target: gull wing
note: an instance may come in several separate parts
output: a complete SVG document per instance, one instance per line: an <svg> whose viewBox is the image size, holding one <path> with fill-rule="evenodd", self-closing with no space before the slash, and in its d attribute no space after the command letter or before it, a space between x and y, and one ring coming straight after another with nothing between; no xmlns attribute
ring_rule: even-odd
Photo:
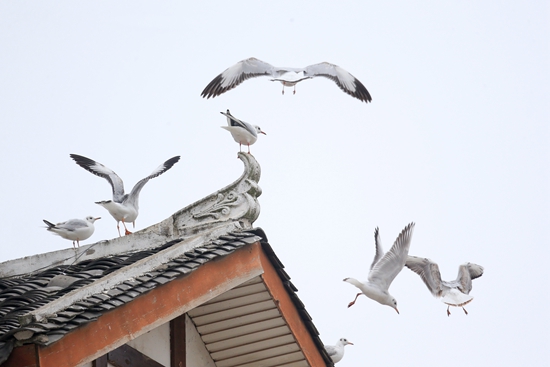
<svg viewBox="0 0 550 367"><path fill-rule="evenodd" d="M327 354L331 357L337 354L337 350L334 346L330 345L325 345L324 347L327 352Z"/></svg>
<svg viewBox="0 0 550 367"><path fill-rule="evenodd" d="M351 74L342 68L336 65L326 62L312 65L305 67L305 74L311 77L315 77L320 76L328 78L335 82L344 92L358 99L367 103L372 101L371 95L360 81Z"/></svg>
<svg viewBox="0 0 550 367"><path fill-rule="evenodd" d="M169 159L159 166L148 176L144 178L135 184L126 201L135 204L141 190L146 183L151 179L159 176L170 169L173 165L179 161L180 156L176 156Z"/></svg>
<svg viewBox="0 0 550 367"><path fill-rule="evenodd" d="M90 172L100 177L105 178L109 182L112 187L113 201L120 203L123 199L124 195L124 189L123 182L117 174L112 170L100 163L86 157L75 154L70 154L70 157L80 166Z"/></svg>
<svg viewBox="0 0 550 367"><path fill-rule="evenodd" d="M394 279L403 268L407 259L412 235L414 227L414 223L411 223L405 227L399 235L391 248L376 264L371 270L368 277L368 281L379 285L383 289L387 290Z"/></svg>
<svg viewBox="0 0 550 367"><path fill-rule="evenodd" d="M405 266L420 276L423 281L426 285L433 296L437 297L441 297L443 292L443 286L439 269L438 264L426 258L422 258L414 256L408 256Z"/></svg>
<svg viewBox="0 0 550 367"><path fill-rule="evenodd" d="M274 67L270 64L252 57L241 61L227 69L212 80L205 88L201 94L203 98L215 97L234 88L249 78L270 75L274 75Z"/></svg>
<svg viewBox="0 0 550 367"><path fill-rule="evenodd" d="M229 126L242 128L246 130L255 137L257 137L257 130L250 124L236 118L232 115L230 113L227 109L227 113L221 112L220 113L226 116L228 125Z"/></svg>
<svg viewBox="0 0 550 367"><path fill-rule="evenodd" d="M377 226L374 233L375 241L375 256L370 268L372 270L373 268L379 260L383 257L384 253L384 252L381 245L381 241L379 233L379 229Z"/></svg>
<svg viewBox="0 0 550 367"><path fill-rule="evenodd" d="M84 220L78 219L71 219L67 221L54 224L46 220L42 221L48 226L47 230L65 230L70 232L75 231L75 230L80 228L87 227L88 223Z"/></svg>
<svg viewBox="0 0 550 367"><path fill-rule="evenodd" d="M84 220L80 219L71 219L67 221L62 223L59 223L55 226L58 228L64 229L68 231L74 231L77 229L81 228L88 227L88 222Z"/></svg>
<svg viewBox="0 0 550 367"><path fill-rule="evenodd" d="M460 291L468 295L472 288L472 280L478 278L483 274L484 268L479 265L471 263L466 263L459 266L459 270L458 275L456 281L458 283L458 287Z"/></svg>

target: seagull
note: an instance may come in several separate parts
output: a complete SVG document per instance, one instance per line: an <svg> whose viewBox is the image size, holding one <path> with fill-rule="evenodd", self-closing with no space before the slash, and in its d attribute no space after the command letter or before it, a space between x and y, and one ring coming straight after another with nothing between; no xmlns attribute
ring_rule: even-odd
<svg viewBox="0 0 550 367"><path fill-rule="evenodd" d="M433 296L440 298L442 302L448 305L447 311L447 315L450 315L449 306L462 307L466 315L468 314L464 306L474 299L469 294L472 288L472 280L482 276L485 269L481 266L470 262L460 265L457 278L453 281L442 281L439 269L438 264L429 259L412 256L408 256L405 266L420 276L423 281L426 285Z"/></svg>
<svg viewBox="0 0 550 367"><path fill-rule="evenodd" d="M397 275L403 268L407 259L409 249L413 230L415 224L411 223L404 228L395 241L389 252L384 254L381 245L378 227L375 230L375 247L376 251L374 259L371 265L367 282L361 282L353 278L346 278L343 280L359 288L362 292L357 294L354 300L348 304L348 308L352 306L360 295L363 294L372 299L384 305L390 306L396 310L398 314L397 303L394 297L389 294L388 290L391 283Z"/></svg>
<svg viewBox="0 0 550 367"><path fill-rule="evenodd" d="M206 87L200 95L205 98L215 97L234 88L249 78L263 76L272 76L271 81L280 81L283 85L282 94L284 94L284 87L294 87L294 95L296 92L296 84L301 81L319 76L328 78L335 82L344 92L366 103L371 102L372 98L363 84L350 73L338 66L327 62L311 65L304 68L276 67L268 63L252 57L241 61L227 69L212 80Z"/></svg>
<svg viewBox="0 0 550 367"><path fill-rule="evenodd" d="M252 125L248 123L238 119L231 115L228 108L227 113L219 112L227 117L228 126L221 126L221 128L228 130L231 134L236 142L240 144L240 151L243 144L248 146L248 152L250 155L250 146L256 142L259 133L266 135L266 133L262 131L260 127L256 125Z"/></svg>
<svg viewBox="0 0 550 367"><path fill-rule="evenodd" d="M123 182L116 173L102 164L86 157L75 154L70 154L70 156L78 165L92 173L107 180L112 187L113 196L113 200L100 201L95 203L102 206L109 211L109 212L117 222L117 228L120 237L119 221L123 223L126 235L131 234L126 227L125 223L132 222L135 229L135 221L138 215L138 206L139 194L144 185L151 179L156 177L162 174L171 168L175 163L179 161L180 156L176 156L168 160L155 169L151 174L135 184L130 194L125 194L124 189Z"/></svg>
<svg viewBox="0 0 550 367"><path fill-rule="evenodd" d="M343 359L344 353L344 349L345 345L355 345L351 342L350 342L345 338L340 338L336 344L337 345L325 345L324 347L328 354L331 358L334 363L336 363Z"/></svg>
<svg viewBox="0 0 550 367"><path fill-rule="evenodd" d="M79 248L79 241L88 239L94 232L94 222L102 218L99 217L95 218L92 216L87 216L84 220L80 219L71 219L67 221L54 224L46 220L42 220L47 226L47 230L52 232L66 239L73 241L73 247L76 248L75 241Z"/></svg>

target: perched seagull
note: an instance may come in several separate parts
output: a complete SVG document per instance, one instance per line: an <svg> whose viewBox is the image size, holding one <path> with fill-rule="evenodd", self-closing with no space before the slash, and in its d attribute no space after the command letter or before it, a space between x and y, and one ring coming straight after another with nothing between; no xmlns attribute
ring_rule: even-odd
<svg viewBox="0 0 550 367"><path fill-rule="evenodd" d="M117 222L117 228L120 237L119 221L123 223L126 235L131 234L126 227L125 223L132 222L135 229L135 221L138 215L138 206L139 194L144 185L151 179L156 177L162 174L171 168L175 163L179 161L180 156L176 156L168 160L155 169L151 174L135 184L130 194L125 194L124 189L123 182L116 173L102 164L86 157L74 154L69 155L78 165L92 173L107 180L112 185L113 199L111 200L95 202L102 206L109 211L109 212Z"/></svg>
<svg viewBox="0 0 550 367"><path fill-rule="evenodd" d="M324 347L328 354L331 358L334 363L336 363L343 359L344 353L344 349L345 345L355 345L351 342L350 342L345 338L340 338L336 344L337 345L325 345Z"/></svg>
<svg viewBox="0 0 550 367"><path fill-rule="evenodd" d="M250 146L256 142L259 133L266 135L266 133L262 131L260 127L256 125L252 125L248 123L238 119L231 115L229 109L225 112L219 112L227 117L228 126L221 126L221 128L225 129L230 132L234 139L240 146L240 151L243 144L248 146L248 152L250 155Z"/></svg>
<svg viewBox="0 0 550 367"><path fill-rule="evenodd" d="M73 241L73 247L76 248L75 241L79 248L79 241L88 239L94 232L94 221L101 219L100 217L94 218L93 216L89 216L84 219L86 220L78 219L71 219L67 221L54 224L46 220L42 220L47 226L47 230L52 232L66 239Z"/></svg>
<svg viewBox="0 0 550 367"><path fill-rule="evenodd" d="M390 306L396 310L398 314L397 303L394 297L389 294L388 290L391 283L397 275L403 268L407 259L409 249L413 230L415 224L411 223L404 228L395 241L389 252L384 254L381 244L378 227L375 230L375 247L376 251L374 259L371 265L367 282L361 282L353 278L344 278L345 281L359 288L362 292L357 294L354 300L348 304L348 308L352 306L358 297L362 294L384 305Z"/></svg>
<svg viewBox="0 0 550 367"><path fill-rule="evenodd" d="M241 61L227 69L212 80L206 87L200 95L205 98L215 97L225 92L234 88L246 80L250 78L268 75L272 77L271 81L280 81L283 85L282 93L284 94L284 87L290 87L294 86L294 95L296 92L296 84L301 81L319 76L328 78L335 82L344 92L366 103L371 102L372 99L369 93L362 83L347 71L336 65L325 62L308 66L304 68L276 67L253 57Z"/></svg>
<svg viewBox="0 0 550 367"><path fill-rule="evenodd" d="M472 288L472 280L482 276L484 269L482 266L472 263L467 263L460 265L457 278L453 281L442 281L439 269L438 264L429 259L412 256L408 256L405 266L419 275L426 285L433 296L440 298L442 302L448 305L447 311L447 315L450 315L449 306L462 307L466 315L468 313L464 306L474 299L469 294Z"/></svg>

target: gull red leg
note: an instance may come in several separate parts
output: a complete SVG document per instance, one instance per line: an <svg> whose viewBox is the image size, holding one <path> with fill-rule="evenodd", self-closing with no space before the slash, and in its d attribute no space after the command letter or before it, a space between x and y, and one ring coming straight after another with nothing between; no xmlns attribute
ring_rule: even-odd
<svg viewBox="0 0 550 367"><path fill-rule="evenodd" d="M124 220L122 220L123 225L125 230L125 235L128 235L133 233L131 232L126 228Z"/></svg>
<svg viewBox="0 0 550 367"><path fill-rule="evenodd" d="M348 304L348 308L355 304L356 301L359 296L363 294L364 293L357 293L357 294L354 300Z"/></svg>
<svg viewBox="0 0 550 367"><path fill-rule="evenodd" d="M464 307L462 307L462 308L466 315L468 315L468 313Z"/></svg>
<svg viewBox="0 0 550 367"><path fill-rule="evenodd" d="M296 83L294 86L293 94L296 94Z"/></svg>
<svg viewBox="0 0 550 367"><path fill-rule="evenodd" d="M449 308L451 307L449 306L448 305L447 311L447 315L450 316L450 313L451 315Z"/></svg>
<svg viewBox="0 0 550 367"><path fill-rule="evenodd" d="M119 225L120 222L117 221L117 229L119 236L120 237L121 237Z"/></svg>

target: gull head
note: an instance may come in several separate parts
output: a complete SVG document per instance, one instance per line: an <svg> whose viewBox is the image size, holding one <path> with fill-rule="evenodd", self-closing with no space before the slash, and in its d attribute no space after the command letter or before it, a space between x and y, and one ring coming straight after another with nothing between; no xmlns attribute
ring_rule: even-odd
<svg viewBox="0 0 550 367"><path fill-rule="evenodd" d="M255 125L254 124L254 128L255 128L257 133L259 134L260 133L266 135L266 133L262 131L262 130L259 126Z"/></svg>
<svg viewBox="0 0 550 367"><path fill-rule="evenodd" d="M392 308L399 314L399 311L397 307L397 302L395 298L390 294L387 292L383 292L385 293L383 296L376 299L380 304L386 305Z"/></svg>
<svg viewBox="0 0 550 367"><path fill-rule="evenodd" d="M345 338L340 338L339 341L340 344L344 346L347 345L354 345L353 343L349 341Z"/></svg>
<svg viewBox="0 0 550 367"><path fill-rule="evenodd" d="M89 222L93 224L95 221L101 219L101 217L98 217L88 216L84 219Z"/></svg>
<svg viewBox="0 0 550 367"><path fill-rule="evenodd" d="M386 304L391 307L395 309L398 314L399 314L398 308L397 307L397 303L395 299L396 298L394 298L390 296L389 302L387 303Z"/></svg>

